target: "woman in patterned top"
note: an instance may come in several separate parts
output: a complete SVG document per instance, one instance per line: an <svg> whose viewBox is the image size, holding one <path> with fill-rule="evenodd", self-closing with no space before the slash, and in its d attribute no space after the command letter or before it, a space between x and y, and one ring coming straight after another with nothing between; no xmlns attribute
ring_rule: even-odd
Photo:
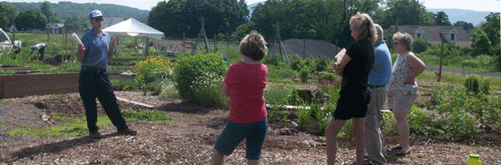
<svg viewBox="0 0 501 165"><path fill-rule="evenodd" d="M415 79L417 77L424 71L426 66L425 63L410 51L413 41L412 36L407 33L403 34L398 32L393 35L394 47L395 51L398 55L397 59L392 69L392 74L391 79L387 88L388 102L388 106L393 113L397 123L397 131L399 135L399 140L398 138L399 145L393 148L398 155L405 155L410 153L409 140L409 133L410 135L409 125L407 119L407 114L416 100L419 94L418 91L418 86Z"/></svg>

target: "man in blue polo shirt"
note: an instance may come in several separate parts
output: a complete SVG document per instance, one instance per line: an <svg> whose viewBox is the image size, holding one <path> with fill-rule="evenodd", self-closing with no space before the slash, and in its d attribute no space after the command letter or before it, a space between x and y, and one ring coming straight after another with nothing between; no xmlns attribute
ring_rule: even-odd
<svg viewBox="0 0 501 165"><path fill-rule="evenodd" d="M388 47L386 43L383 39L384 36L382 27L377 24L375 25L378 36L376 44L374 45L376 54L374 64L372 70L369 75L369 87L371 91L371 99L369 104L369 108L366 115L366 120L365 124L366 130L366 148L368 155L368 160L375 164L386 164L387 162L385 157L386 153L384 146L384 139L380 128L381 114L381 110L384 103L386 99L386 90L385 85L389 83L391 76L392 62L390 54Z"/></svg>
<svg viewBox="0 0 501 165"><path fill-rule="evenodd" d="M79 92L85 108L88 128L90 133L89 136L93 138L98 138L100 135L97 124L97 110L96 97L97 97L106 113L112 122L117 128L119 134L128 135L135 135L138 133L128 127L125 120L122 115L115 96L111 82L109 81L108 72L106 72L108 60L112 58L115 43L114 39L111 39L108 33L102 31L101 24L103 20L101 11L97 10L93 10L89 16L90 22L92 25L92 29L88 30L82 37L82 41L79 45L79 50L77 53L78 60L81 61L81 68L79 80Z"/></svg>

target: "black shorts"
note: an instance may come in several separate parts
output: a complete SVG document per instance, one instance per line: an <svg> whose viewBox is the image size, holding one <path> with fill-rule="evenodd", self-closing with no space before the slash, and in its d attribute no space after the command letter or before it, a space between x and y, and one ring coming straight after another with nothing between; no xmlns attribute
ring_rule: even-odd
<svg viewBox="0 0 501 165"><path fill-rule="evenodd" d="M360 89L341 89L340 94L340 98L338 99L336 108L333 114L332 115L335 119L344 120L348 120L352 118L362 118L366 117L366 114L368 110L368 105L370 101L370 96L371 94L369 89L367 88L364 88Z"/></svg>

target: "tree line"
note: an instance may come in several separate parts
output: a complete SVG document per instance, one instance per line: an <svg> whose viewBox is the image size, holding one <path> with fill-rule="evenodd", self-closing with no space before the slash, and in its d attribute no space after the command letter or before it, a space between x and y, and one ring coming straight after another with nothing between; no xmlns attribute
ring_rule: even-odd
<svg viewBox="0 0 501 165"><path fill-rule="evenodd" d="M84 4L68 2L50 3L47 1L43 2L32 3L20 2L14 2L10 3L6 2L0 2L0 28L7 29L11 24L15 23L17 30L28 29L45 29L47 23L64 23L76 28L85 28L89 12L95 9L99 9L107 16L127 18L134 18L141 21L146 22L149 11L124 6L109 4L86 3Z"/></svg>
<svg viewBox="0 0 501 165"><path fill-rule="evenodd" d="M149 13L147 19L142 21L155 28L165 33L166 36L180 38L184 33L186 37L193 38L197 36L201 28L201 20L204 20L206 34L210 38L216 35L230 37L234 40L238 40L251 30L256 30L263 34L268 42L274 42L278 30L281 39L298 38L325 40L336 44L341 47L345 47L353 42L348 24L350 17L358 12L368 13L376 23L380 24L384 29L392 25L416 25L463 26L467 32L472 33L473 48L479 52L493 52L499 54L500 36L499 12L488 15L484 23L474 27L472 23L461 21L452 24L449 20L447 14L442 11L436 13L430 12L417 0L268 0L252 8L252 15L245 0L170 0L159 2ZM86 26L88 11L95 8L101 9L104 13L123 14L125 18L134 17L126 14L138 13L126 7L111 9L107 7L118 5L79 4L68 2L60 2L56 4L47 2L40 3L10 3L21 6L22 10L8 3L0 3L0 27L6 29L14 22L17 29L44 29L47 22L62 22L73 27L82 28ZM84 12L63 14L55 10L63 8L71 12ZM31 4L32 7L40 4L38 8L27 10L22 5Z"/></svg>

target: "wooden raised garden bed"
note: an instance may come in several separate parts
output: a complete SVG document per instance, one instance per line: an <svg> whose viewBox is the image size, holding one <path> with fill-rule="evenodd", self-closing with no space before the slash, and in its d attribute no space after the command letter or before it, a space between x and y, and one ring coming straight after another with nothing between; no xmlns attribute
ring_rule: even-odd
<svg viewBox="0 0 501 165"><path fill-rule="evenodd" d="M16 70L18 72L26 72L30 70L30 67L28 66L18 66L4 65L0 65L0 69L3 70Z"/></svg>
<svg viewBox="0 0 501 165"><path fill-rule="evenodd" d="M79 73L57 73L55 74L19 74L7 76L0 76L0 98L5 98L22 97L30 95L60 94L61 93L78 92L78 87Z"/></svg>

